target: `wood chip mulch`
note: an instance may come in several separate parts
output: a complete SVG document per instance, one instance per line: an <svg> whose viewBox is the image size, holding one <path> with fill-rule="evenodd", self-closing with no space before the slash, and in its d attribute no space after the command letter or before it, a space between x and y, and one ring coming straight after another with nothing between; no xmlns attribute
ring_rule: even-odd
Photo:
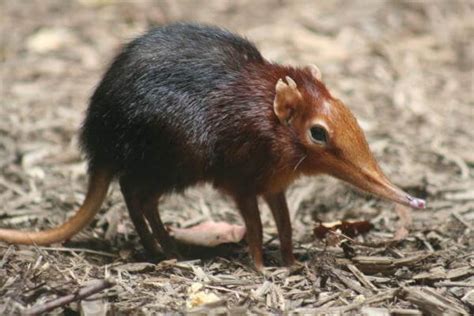
<svg viewBox="0 0 474 316"><path fill-rule="evenodd" d="M473 1L467 1L223 1L135 1L73 0L17 1L0 1L2 15L0 107L0 227L41 230L62 223L83 202L86 179L84 161L77 149L77 133L90 93L120 45L149 27L178 20L194 20L226 26L251 38L269 59L292 64L317 63L329 88L354 111L379 162L392 180L410 193L427 199L428 209L408 212L372 197L362 195L339 181L325 177L299 180L287 193L294 231L294 245L299 264L291 268L280 267L275 225L267 208L262 205L266 269L261 273L254 271L247 256L245 243L220 247L211 251L197 251L186 261L163 260L151 263L146 260L118 189L115 184L94 223L67 243L48 247L11 246L0 242L0 315L80 312L89 315L180 312L246 314L279 314L292 312L301 314L408 315L470 315L474 314L474 46ZM188 190L184 195L166 197L159 206L165 223L187 228L210 219L238 224L242 222L230 201L208 186ZM366 234L349 237L337 231L325 232L323 239L313 236L314 225L342 220L368 221L371 225Z"/></svg>

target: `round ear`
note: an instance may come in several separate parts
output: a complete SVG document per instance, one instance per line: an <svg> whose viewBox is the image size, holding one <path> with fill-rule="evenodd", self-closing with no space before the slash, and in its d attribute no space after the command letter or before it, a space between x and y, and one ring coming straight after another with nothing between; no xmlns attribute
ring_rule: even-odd
<svg viewBox="0 0 474 316"><path fill-rule="evenodd" d="M323 80L322 79L322 74L319 68L314 64L311 64L305 67L312 73L310 74L319 81Z"/></svg>
<svg viewBox="0 0 474 316"><path fill-rule="evenodd" d="M274 111L277 116L282 123L287 124L294 112L298 104L302 98L301 94L298 90L295 82L290 76L285 76L286 83L281 79L278 80L275 87L275 92L276 92L273 104Z"/></svg>

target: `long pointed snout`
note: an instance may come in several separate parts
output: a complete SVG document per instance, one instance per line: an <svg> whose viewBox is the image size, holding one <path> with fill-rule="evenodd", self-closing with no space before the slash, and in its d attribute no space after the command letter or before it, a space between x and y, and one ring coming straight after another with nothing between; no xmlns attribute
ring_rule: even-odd
<svg viewBox="0 0 474 316"><path fill-rule="evenodd" d="M419 209L423 209L427 206L425 200L418 198L412 196L391 183L379 168L372 170L359 170L356 172L345 173L345 175L349 174L352 176L346 177L347 176L338 177L362 190L375 195L379 197L415 208Z"/></svg>
<svg viewBox="0 0 474 316"><path fill-rule="evenodd" d="M333 126L332 138L328 149L322 159L318 161L318 165L313 169L322 168L327 173L351 184L362 190L382 198L406 205L415 208L423 209L427 206L424 200L414 197L405 192L390 182L379 166L370 149L363 132L350 110L341 102L337 100L332 100L329 114L330 120L328 120Z"/></svg>
<svg viewBox="0 0 474 316"><path fill-rule="evenodd" d="M423 209L427 206L425 200L418 198L412 196L393 184L387 179L385 175L376 173L376 175L366 174L368 186L366 190L370 193L374 194L382 198L406 205L415 208L419 209Z"/></svg>

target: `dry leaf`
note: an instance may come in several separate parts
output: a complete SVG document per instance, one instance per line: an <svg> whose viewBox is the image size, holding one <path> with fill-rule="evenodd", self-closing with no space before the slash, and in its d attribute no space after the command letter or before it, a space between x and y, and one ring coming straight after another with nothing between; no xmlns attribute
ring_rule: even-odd
<svg viewBox="0 0 474 316"><path fill-rule="evenodd" d="M373 228L373 224L367 221L336 221L338 222L324 223L319 223L313 230L315 238L322 239L326 238L327 234L330 232L340 231L343 234L350 237L354 237L368 232Z"/></svg>
<svg viewBox="0 0 474 316"><path fill-rule="evenodd" d="M46 28L40 30L28 38L26 44L29 50L36 53L46 53L60 49L66 46L70 42L73 37L70 31L64 28Z"/></svg>
<svg viewBox="0 0 474 316"><path fill-rule="evenodd" d="M207 221L189 228L178 228L167 226L171 236L172 236L177 240L187 244L208 247L213 247L225 243L238 243L243 239L246 230L244 226L230 224L223 222Z"/></svg>
<svg viewBox="0 0 474 316"><path fill-rule="evenodd" d="M126 263L118 266L112 267L112 270L119 271L126 271L131 273L142 272L150 271L154 269L155 265L151 263L143 262L139 262L135 263Z"/></svg>
<svg viewBox="0 0 474 316"><path fill-rule="evenodd" d="M207 304L214 303L220 300L220 298L215 294L202 289L204 287L202 283L193 283L188 290L189 297L186 303L186 305L189 309Z"/></svg>

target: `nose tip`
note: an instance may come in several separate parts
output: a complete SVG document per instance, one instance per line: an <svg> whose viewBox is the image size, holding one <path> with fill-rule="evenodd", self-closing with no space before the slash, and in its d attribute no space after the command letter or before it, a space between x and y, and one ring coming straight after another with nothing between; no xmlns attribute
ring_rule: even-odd
<svg viewBox="0 0 474 316"><path fill-rule="evenodd" d="M410 206L415 208L422 209L426 208L426 201L422 199L411 197L413 196L408 196L408 198Z"/></svg>

